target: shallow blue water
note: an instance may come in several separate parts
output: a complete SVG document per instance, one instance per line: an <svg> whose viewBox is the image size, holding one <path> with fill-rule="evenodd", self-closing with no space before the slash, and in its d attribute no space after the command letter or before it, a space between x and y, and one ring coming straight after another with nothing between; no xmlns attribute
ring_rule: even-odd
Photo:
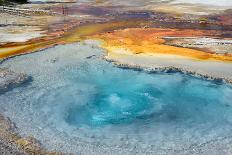
<svg viewBox="0 0 232 155"><path fill-rule="evenodd" d="M102 59L103 54L101 50L92 48L86 45L72 44L74 45L59 46L37 53L22 56L11 59L3 63L2 66L18 72L24 72L33 78L32 82L24 86L16 88L0 96L0 112L9 117L18 127L18 132L24 135L32 135L38 139L50 149L69 152L71 150L88 154L84 148L85 147L79 144L83 141L83 145L87 145L86 141L92 145L96 143L109 146L119 146L122 151L124 147L129 148L155 152L164 147L164 150L180 150L185 149L195 144L208 143L216 140L220 138L231 137L232 121L232 90L231 85L221 82L208 81L203 79L179 73L150 73L128 69L119 68L108 62ZM227 145L222 142L223 147Z"/></svg>

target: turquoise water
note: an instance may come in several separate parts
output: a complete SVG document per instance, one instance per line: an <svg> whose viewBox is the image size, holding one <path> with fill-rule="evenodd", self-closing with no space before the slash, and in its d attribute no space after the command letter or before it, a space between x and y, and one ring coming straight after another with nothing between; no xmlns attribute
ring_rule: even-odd
<svg viewBox="0 0 232 155"><path fill-rule="evenodd" d="M18 132L25 136L32 135L40 141L46 148L61 151L85 154L102 151L106 154L110 153L115 154L154 154L154 152L161 154L170 154L171 151L183 152L195 146L195 150L202 147L206 150L218 143L213 149L217 151L219 147L227 151L231 143L228 143L232 135L231 131L232 127L232 90L231 85L221 82L209 81L180 73L152 73L136 70L119 68L110 63L102 59L104 54L100 49L92 47L88 45L73 44L71 45L59 46L36 53L13 58L3 63L2 66L18 72L23 72L32 77L33 81L23 86L14 89L0 96L0 112L10 118L18 127Z"/></svg>
<svg viewBox="0 0 232 155"><path fill-rule="evenodd" d="M133 121L148 121L161 122L166 121L175 122L191 120L193 124L196 123L203 123L205 122L204 118L213 122L218 122L222 123L222 118L218 118L217 113L231 110L229 106L231 101L231 98L228 93L228 98L223 98L225 95L225 91L229 91L232 89L229 86L212 82L206 81L178 73L172 74L148 74L143 72L120 69L111 66L109 67L100 68L93 66L87 66L85 70L85 74L83 74L83 70L78 68L70 72L70 71L65 72L66 76L72 77L71 81L78 84L72 85L77 88L80 84L95 87L87 90L79 90L83 93L88 95L87 101L83 104L81 104L82 101L77 99L71 102L79 102L81 103L70 108L65 119L69 124L79 126L84 125L88 125L93 127L102 125L113 124L122 124L133 123ZM73 77L73 75L78 75L77 77ZM225 108L229 107L228 110Z"/></svg>

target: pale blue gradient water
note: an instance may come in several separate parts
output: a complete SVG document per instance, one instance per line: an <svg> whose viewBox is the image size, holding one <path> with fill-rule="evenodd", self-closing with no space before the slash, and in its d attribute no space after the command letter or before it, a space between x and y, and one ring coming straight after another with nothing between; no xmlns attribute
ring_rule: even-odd
<svg viewBox="0 0 232 155"><path fill-rule="evenodd" d="M210 147L215 153L219 147L228 151L231 146L232 112L232 90L231 85L224 83L209 81L202 79L179 73L151 73L129 69L121 69L102 59L104 53L100 49L92 47L88 45L74 44L71 45L59 46L36 53L17 57L5 61L1 66L9 68L14 71L26 73L33 78L32 82L20 87L14 89L0 96L0 112L11 119L18 127L17 131L24 136L33 136L39 140L46 148L61 151L85 154L97 153L102 154L149 154L154 154L154 152L161 154L169 154L174 151L181 152L189 151L194 147L195 149L203 147L207 151Z"/></svg>

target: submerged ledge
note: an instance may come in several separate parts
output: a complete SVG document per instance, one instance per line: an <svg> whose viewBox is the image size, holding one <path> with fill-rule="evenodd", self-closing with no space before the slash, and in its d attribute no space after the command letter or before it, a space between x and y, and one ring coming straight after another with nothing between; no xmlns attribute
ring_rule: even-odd
<svg viewBox="0 0 232 155"><path fill-rule="evenodd" d="M137 54L139 55L127 53L115 53L107 52L108 56L107 54L104 59L110 62L112 62L117 66L121 68L126 68L130 69L143 70L149 73L158 72L171 73L175 72L179 72L185 74L192 75L190 76L200 77L207 80L218 81L226 82L232 84L232 75L231 71L232 67L231 63L222 62L214 61L195 61L195 60L179 58L174 56L167 57L152 55L147 55L141 54L143 55Z"/></svg>
<svg viewBox="0 0 232 155"><path fill-rule="evenodd" d="M171 67L173 66L167 67L143 67L138 65L124 64L114 61L107 59L106 59L107 61L112 62L118 67L124 69L132 69L138 71L145 71L145 72L150 74L151 73L181 73L192 76L197 78L201 78L205 80L213 81L217 83L221 83L224 82L232 84L232 79L230 79L223 77L217 77L211 76L207 74L203 74L199 73L184 69L176 67Z"/></svg>

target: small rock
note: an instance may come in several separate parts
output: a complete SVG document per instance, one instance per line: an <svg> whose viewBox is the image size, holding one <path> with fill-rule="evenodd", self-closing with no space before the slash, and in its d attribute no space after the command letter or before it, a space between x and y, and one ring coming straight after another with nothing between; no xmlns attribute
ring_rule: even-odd
<svg viewBox="0 0 232 155"><path fill-rule="evenodd" d="M16 73L7 69L3 68L0 68L0 93L1 93L7 90L8 89L15 87L23 83L29 79L30 78L26 75L21 73Z"/></svg>

